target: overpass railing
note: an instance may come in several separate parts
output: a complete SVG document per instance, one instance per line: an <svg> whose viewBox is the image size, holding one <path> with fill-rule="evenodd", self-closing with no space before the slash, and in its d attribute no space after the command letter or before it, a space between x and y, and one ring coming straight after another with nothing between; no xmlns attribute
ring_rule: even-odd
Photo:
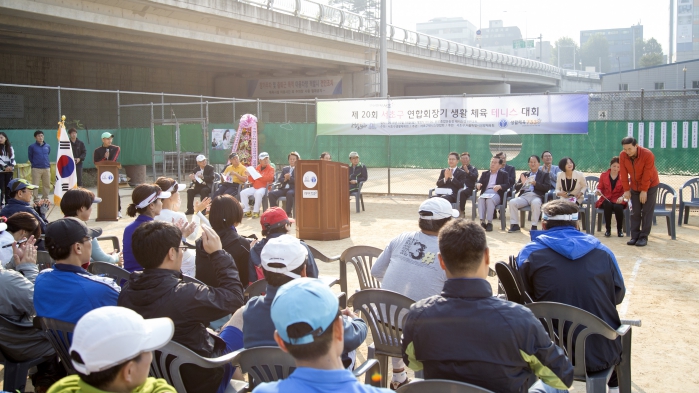
<svg viewBox="0 0 699 393"><path fill-rule="evenodd" d="M599 79L599 74L579 71L574 71L575 75L571 75L570 71L542 62L492 51L463 44L410 30L394 25L388 25L387 37L390 41L410 46L432 50L460 57L488 63L519 68L524 72L539 74L559 78L563 76L575 76L581 78ZM375 36L379 33L380 29L378 20L370 18L345 10L310 0L236 0L240 2L299 17Z"/></svg>

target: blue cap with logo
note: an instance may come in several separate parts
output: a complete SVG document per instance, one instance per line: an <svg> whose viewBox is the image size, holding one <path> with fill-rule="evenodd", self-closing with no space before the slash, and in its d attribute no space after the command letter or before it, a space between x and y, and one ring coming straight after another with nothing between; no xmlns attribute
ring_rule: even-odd
<svg viewBox="0 0 699 393"><path fill-rule="evenodd" d="M280 287L271 306L271 318L278 333L284 342L296 345L308 344L313 342L316 338L329 329L339 315L339 301L327 285L320 280L305 277L296 279ZM301 337L290 338L287 331L288 327L298 323L305 323L311 326L312 331Z"/></svg>

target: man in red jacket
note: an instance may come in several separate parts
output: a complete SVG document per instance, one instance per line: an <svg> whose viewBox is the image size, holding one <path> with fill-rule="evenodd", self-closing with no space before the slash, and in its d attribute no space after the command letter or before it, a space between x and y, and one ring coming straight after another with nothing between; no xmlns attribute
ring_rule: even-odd
<svg viewBox="0 0 699 393"><path fill-rule="evenodd" d="M659 183L658 171L655 166L654 155L650 150L637 145L637 140L632 137L625 137L621 142L623 149L619 156L621 169L620 174L624 190L624 198L631 201L631 215L630 222L631 240L627 241L627 245L645 246L652 227L652 222L656 201L657 187Z"/></svg>

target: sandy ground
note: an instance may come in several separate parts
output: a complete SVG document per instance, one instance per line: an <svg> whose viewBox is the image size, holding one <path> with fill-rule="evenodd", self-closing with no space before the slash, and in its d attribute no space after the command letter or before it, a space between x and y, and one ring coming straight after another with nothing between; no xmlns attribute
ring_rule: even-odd
<svg viewBox="0 0 699 393"><path fill-rule="evenodd" d="M627 238L605 238L597 231L596 236L616 254L628 290L625 299L618 309L623 319L642 319L643 327L633 328L632 373L634 392L674 392L699 390L699 377L692 367L699 363L699 354L694 350L699 341L699 326L694 322L699 320L699 309L696 305L699 298L699 256L696 252L699 232L699 214L693 213L688 225L677 227L677 240L671 241L665 229L665 221L661 218L653 229L648 246L644 248L626 246ZM403 231L417 230L417 208L425 197L411 196L365 196L366 212L357 213L351 208L351 237L338 241L307 241L326 255L339 255L349 246L366 245L384 248L391 239ZM506 261L509 255L516 254L528 240L528 231L513 235L499 230L499 224L494 231L487 235L493 263L500 260ZM122 236L123 228L131 222L131 217L110 223L89 221L89 226L102 226L105 235ZM237 231L246 235L254 233L260 236L259 220L245 219ZM321 274L339 276L339 264L318 263ZM349 295L359 288L356 275L350 265L348 269ZM130 189L121 189L124 207L130 199ZM49 219L54 220L60 217L59 209L54 209ZM584 386L576 382L573 391L584 391ZM359 360L366 359L366 349L362 347ZM496 293L497 280L491 277L490 281Z"/></svg>

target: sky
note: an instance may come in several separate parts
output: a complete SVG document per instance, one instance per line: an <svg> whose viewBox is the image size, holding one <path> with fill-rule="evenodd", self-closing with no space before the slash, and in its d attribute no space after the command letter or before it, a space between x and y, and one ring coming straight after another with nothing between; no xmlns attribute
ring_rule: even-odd
<svg viewBox="0 0 699 393"><path fill-rule="evenodd" d="M580 0L576 1L562 0L393 0L392 16L394 25L415 31L417 22L426 22L435 17L462 17L468 20L478 28L480 19L480 27L487 28L489 20L503 20L504 26L519 26L523 35L528 33L527 37L537 37L542 33L544 41L554 42L559 38L565 36L571 37L579 44L581 30L587 30L628 27L639 22L643 25L645 39L655 37L662 46L664 54L668 54L669 26L669 0ZM479 9L482 4L482 19L479 13Z"/></svg>

